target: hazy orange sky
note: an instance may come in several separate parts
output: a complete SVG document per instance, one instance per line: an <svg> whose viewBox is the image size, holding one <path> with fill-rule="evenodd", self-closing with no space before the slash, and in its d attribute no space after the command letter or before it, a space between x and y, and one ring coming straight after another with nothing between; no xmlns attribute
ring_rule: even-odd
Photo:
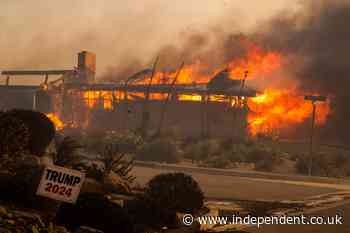
<svg viewBox="0 0 350 233"><path fill-rule="evenodd" d="M165 0L64 0L57 1L50 0L0 0L0 69L61 68L72 68L76 63L76 53L81 50L90 50L97 54L99 74L103 73L106 69L116 63L121 63L126 54L136 54L148 60L150 55L160 46L181 40L181 33L192 30L205 31L217 25L225 24L228 30L247 31L283 9L290 11L298 10L299 0L180 0L173 1Z"/></svg>

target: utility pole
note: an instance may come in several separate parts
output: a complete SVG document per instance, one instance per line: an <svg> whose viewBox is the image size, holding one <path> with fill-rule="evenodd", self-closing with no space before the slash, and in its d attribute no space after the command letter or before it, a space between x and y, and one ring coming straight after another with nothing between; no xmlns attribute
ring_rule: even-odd
<svg viewBox="0 0 350 233"><path fill-rule="evenodd" d="M316 110L317 106L316 103L319 102L324 102L328 99L324 96L306 96L303 98L307 101L311 101L313 109L312 110L311 129L310 135L309 150L309 158L308 171L308 175L310 176L312 175L313 159L313 144L315 123L316 115Z"/></svg>

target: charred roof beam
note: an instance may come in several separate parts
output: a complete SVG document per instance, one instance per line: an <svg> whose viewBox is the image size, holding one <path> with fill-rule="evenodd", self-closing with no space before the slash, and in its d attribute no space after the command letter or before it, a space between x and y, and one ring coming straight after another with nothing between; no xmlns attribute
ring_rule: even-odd
<svg viewBox="0 0 350 233"><path fill-rule="evenodd" d="M1 72L1 75L12 76L18 76L35 75L63 75L67 73L74 72L74 70L6 70Z"/></svg>

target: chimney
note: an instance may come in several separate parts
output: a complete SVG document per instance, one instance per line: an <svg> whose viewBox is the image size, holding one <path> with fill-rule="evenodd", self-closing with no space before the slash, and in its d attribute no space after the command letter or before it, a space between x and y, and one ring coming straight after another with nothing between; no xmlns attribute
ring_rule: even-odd
<svg viewBox="0 0 350 233"><path fill-rule="evenodd" d="M92 83L95 81L96 65L96 55L93 53L87 51L83 51L78 54L78 66L79 78L81 83Z"/></svg>

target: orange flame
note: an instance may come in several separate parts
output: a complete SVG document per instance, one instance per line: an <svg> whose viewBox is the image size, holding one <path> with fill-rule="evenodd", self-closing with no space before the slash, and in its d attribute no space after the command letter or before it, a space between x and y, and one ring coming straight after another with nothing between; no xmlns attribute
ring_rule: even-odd
<svg viewBox="0 0 350 233"><path fill-rule="evenodd" d="M205 72L207 68L204 64L196 63L194 64L185 65L182 69L177 78L176 83L179 84L205 83L207 83L211 78L213 74L204 74L208 72ZM159 71L154 74L154 75L152 79L152 84L171 84L176 76L178 71L170 72L163 72ZM139 84L148 85L150 81L150 77L146 77L145 79L135 82L135 84Z"/></svg>
<svg viewBox="0 0 350 233"><path fill-rule="evenodd" d="M83 94L83 96L85 103L89 108L93 108L100 104L103 108L107 110L111 110L113 108L112 103L113 103L114 93L110 91L85 91Z"/></svg>
<svg viewBox="0 0 350 233"><path fill-rule="evenodd" d="M273 89L267 89L264 93L248 100L248 105L251 111L248 115L249 130L252 135L256 135L259 133L267 133L273 130L278 129L292 127L303 122L311 116L312 112L312 104L309 102L304 100L303 96L297 94L297 90L289 90L285 89L281 90ZM316 124L324 124L330 111L330 107L328 103L317 103Z"/></svg>
<svg viewBox="0 0 350 233"><path fill-rule="evenodd" d="M258 76L268 75L280 68L282 64L282 56L280 53L268 51L265 51L254 44L245 40L244 42L247 52L246 58L240 59L236 59L232 61L228 64L229 72L230 70L230 75L232 79L242 78L242 77L247 70L250 78L255 78Z"/></svg>
<svg viewBox="0 0 350 233"><path fill-rule="evenodd" d="M53 113L49 113L45 115L54 123L56 130L61 130L63 129L65 125L57 115Z"/></svg>

